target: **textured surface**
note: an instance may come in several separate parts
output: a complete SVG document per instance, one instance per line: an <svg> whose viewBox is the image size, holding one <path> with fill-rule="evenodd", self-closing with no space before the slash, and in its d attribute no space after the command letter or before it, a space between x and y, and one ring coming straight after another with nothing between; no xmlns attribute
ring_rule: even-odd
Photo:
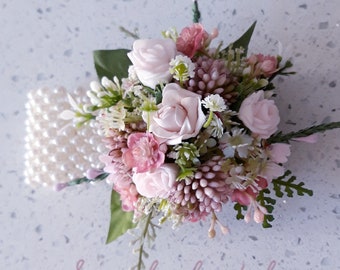
<svg viewBox="0 0 340 270"><path fill-rule="evenodd" d="M91 51L95 49L130 48L133 40L118 29L120 25L132 31L136 29L141 37L159 37L161 31L173 26L180 29L191 22L191 0L156 1L136 0L114 1L101 0L11 1L0 0L0 74L1 96L0 119L1 178L0 187L0 269L127 269L138 257L132 254L129 244L134 236L126 235L110 245L104 245L109 222L110 188L104 184L78 186L58 193L46 188L35 189L24 184L23 174L24 168L25 104L29 90L46 86L51 88L62 85L71 90L81 86L86 87L95 77ZM258 225L233 220L234 212L229 206L221 219L231 228L231 234L226 236L218 235L213 241L207 238L209 223L187 224L174 231L169 224L159 230L158 237L151 247L150 258L145 262L148 270L157 259L157 269L195 269L224 269L340 269L340 228L340 129L320 136L320 142L314 145L295 144L288 166L298 178L314 190L314 197L299 197L279 200L275 212L276 218L273 229L264 230ZM250 51L266 53L282 52L284 57L292 56L297 75L277 80L281 95L277 99L281 112L282 123L281 127L288 131L297 129L319 122L340 120L340 18L339 0L313 0L305 1L263 0L259 1L245 0L213 0L201 2L203 22L208 31L217 26L220 31L219 39L229 42L238 37L254 20L258 21Z"/></svg>

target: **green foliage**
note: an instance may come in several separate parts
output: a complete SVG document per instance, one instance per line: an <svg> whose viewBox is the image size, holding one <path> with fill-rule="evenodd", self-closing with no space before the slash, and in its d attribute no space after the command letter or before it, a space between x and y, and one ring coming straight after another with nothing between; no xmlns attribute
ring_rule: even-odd
<svg viewBox="0 0 340 270"><path fill-rule="evenodd" d="M284 175L272 181L273 185L273 188L275 192L275 195L280 198L284 195L284 191L288 197L293 197L294 193L294 191L298 194L296 195L302 196L306 194L310 196L314 195L313 194L313 191L304 187L304 182L296 183L295 184L296 178L295 176L291 176L291 171L287 170Z"/></svg>
<svg viewBox="0 0 340 270"><path fill-rule="evenodd" d="M97 50L93 52L94 62L96 71L99 79L105 76L106 77L111 80L115 76L120 80L128 76L128 68L131 64L131 63L127 55L127 53L130 51L126 49L119 49L115 50Z"/></svg>
<svg viewBox="0 0 340 270"><path fill-rule="evenodd" d="M270 228L273 226L269 223L272 222L274 220L274 216L271 213L273 212L275 203L276 203L276 200L268 196L265 195L270 193L271 192L267 189L260 191L257 197L257 200L260 205L266 208L268 213L265 216L264 214L264 219L262 224L263 228Z"/></svg>
<svg viewBox="0 0 340 270"><path fill-rule="evenodd" d="M184 142L181 144L179 144L174 147L174 151L176 151L176 155L177 157L175 161L175 163L179 165L181 167L189 168L195 165L195 161L199 162L198 161L199 155L200 157L199 151L194 143Z"/></svg>
<svg viewBox="0 0 340 270"><path fill-rule="evenodd" d="M295 183L296 177L291 175L291 171L287 170L284 175L272 181L273 185L273 189L277 198L282 198L285 194L289 197L293 197L295 191L297 195L302 196L306 194L310 196L313 196L313 191L304 187L304 182ZM274 216L272 215L274 208L275 203L276 205L276 200L269 196L271 192L268 188L260 191L256 198L257 202L263 207L265 207L268 213L264 215L264 219L262 224L263 228L268 228L272 227L271 223L274 219ZM234 208L237 212L236 219L243 219L244 217L243 211L248 208L237 203L234 206Z"/></svg>
<svg viewBox="0 0 340 270"><path fill-rule="evenodd" d="M238 39L234 42L232 43L224 49L219 53L219 56L222 57L227 54L230 46L231 48L231 45L233 49L242 47L244 50L242 56L246 56L247 54L248 47L256 25L256 20L243 35Z"/></svg>
<svg viewBox="0 0 340 270"><path fill-rule="evenodd" d="M133 212L124 212L121 207L121 204L119 195L116 191L112 190L111 199L111 218L109 230L107 238L106 243L107 244L113 241L123 234L128 230L135 227L137 225L132 222L133 216Z"/></svg>
<svg viewBox="0 0 340 270"><path fill-rule="evenodd" d="M289 132L291 133L284 134L281 132L279 132L274 135L267 140L269 144L280 142L284 142L287 143L291 140L295 138L299 138L309 136L316 133L320 133L333 129L340 128L340 122L332 122L330 123L322 124L314 126L294 132Z"/></svg>
<svg viewBox="0 0 340 270"><path fill-rule="evenodd" d="M238 203L237 202L234 206L234 208L237 212L236 216L237 220L244 219L243 210L244 212L247 208L247 207Z"/></svg>

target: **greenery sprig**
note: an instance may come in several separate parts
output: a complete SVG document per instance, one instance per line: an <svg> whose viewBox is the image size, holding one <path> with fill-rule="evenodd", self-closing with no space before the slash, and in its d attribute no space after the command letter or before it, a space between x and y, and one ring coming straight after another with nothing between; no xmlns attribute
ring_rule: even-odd
<svg viewBox="0 0 340 270"><path fill-rule="evenodd" d="M287 170L284 175L273 180L272 179L273 189L276 197L281 198L285 195L288 197L293 197L295 191L297 195L302 196L306 195L313 196L313 191L305 187L303 182L296 183L297 177L293 176L291 171ZM266 189L261 190L257 196L256 201L262 206L266 208L268 213L264 217L264 219L262 224L263 228L272 228L271 222L274 220L274 216L272 214L276 200L269 196L271 192L269 188ZM242 205L237 203L233 206L236 211L236 218L239 220L244 218L243 212L247 210L247 206Z"/></svg>
<svg viewBox="0 0 340 270"><path fill-rule="evenodd" d="M334 122L330 123L327 123L313 126L308 128L302 129L296 132L291 132L286 134L282 134L282 132L279 132L267 140L269 144L281 142L285 142L287 143L291 140L298 138L306 137L312 135L316 133L320 133L333 129L340 128L340 122Z"/></svg>

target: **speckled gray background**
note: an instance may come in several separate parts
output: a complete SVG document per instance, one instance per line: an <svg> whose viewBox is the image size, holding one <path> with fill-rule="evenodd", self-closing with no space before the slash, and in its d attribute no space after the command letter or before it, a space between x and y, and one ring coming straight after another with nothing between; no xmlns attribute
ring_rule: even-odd
<svg viewBox="0 0 340 270"><path fill-rule="evenodd" d="M109 205L110 189L107 185L81 186L59 193L43 188L35 190L23 183L24 155L24 127L26 94L29 90L44 86L52 87L62 85L71 90L80 85L85 86L95 78L91 52L95 49L116 48L130 48L133 40L118 30L119 25L131 30L137 29L141 37L159 37L161 31L173 26L179 29L191 23L191 0L127 0L123 1L91 0L38 1L30 0L0 1L0 148L0 269L20 270L53 269L77 269L76 264L81 259L85 260L81 270L110 269L126 269L138 259L131 252L129 244L133 237L127 234L111 245L104 245L109 221ZM146 263L148 270L156 259L159 263L157 269L194 269L197 261L202 260L202 269L340 269L340 238L339 234L340 216L340 129L321 136L319 143L312 145L295 143L288 166L298 178L314 190L314 197L300 197L279 199L275 211L276 218L273 228L264 230L260 225L233 220L234 212L231 208L226 208L225 215L221 218L231 229L231 234L210 240L205 236L210 222L184 225L174 232L169 224L163 227L151 248L150 256ZM297 129L319 122L340 120L340 4L338 0L256 0L202 0L200 4L204 25L208 31L217 25L220 31L219 39L229 42L237 38L254 20L258 21L251 48L253 52L277 53L281 46L284 57L292 56L297 75L277 81L280 95L277 99L281 112L282 122L281 127L288 131Z"/></svg>

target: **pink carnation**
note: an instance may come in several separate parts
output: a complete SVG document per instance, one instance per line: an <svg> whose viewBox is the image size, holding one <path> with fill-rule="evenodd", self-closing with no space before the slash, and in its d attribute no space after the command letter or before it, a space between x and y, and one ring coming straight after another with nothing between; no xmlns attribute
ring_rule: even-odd
<svg viewBox="0 0 340 270"><path fill-rule="evenodd" d="M122 205L122 210L127 212L134 211L136 207L136 203L138 199L138 193L134 184L132 183L126 186L121 186L115 185L114 184L113 189L120 194L120 198Z"/></svg>
<svg viewBox="0 0 340 270"><path fill-rule="evenodd" d="M176 45L178 51L181 52L187 56L191 58L195 55L195 53L202 49L205 45L205 41L209 38L209 34L205 31L202 25L197 23L189 27L185 27L181 32L177 40Z"/></svg>
<svg viewBox="0 0 340 270"><path fill-rule="evenodd" d="M132 182L132 171L123 163L120 160L108 155L101 155L100 160L105 164L104 171L110 173L110 174L106 179L107 182L113 185L113 189L120 194L120 199L122 203L122 209L127 212L135 210L135 205L138 198L138 193L135 186Z"/></svg>
<svg viewBox="0 0 340 270"><path fill-rule="evenodd" d="M134 133L129 135L127 143L128 148L123 154L122 158L125 165L130 168L134 168L138 174L140 173L155 169L164 163L165 153L167 149L166 145L160 145L151 133Z"/></svg>

